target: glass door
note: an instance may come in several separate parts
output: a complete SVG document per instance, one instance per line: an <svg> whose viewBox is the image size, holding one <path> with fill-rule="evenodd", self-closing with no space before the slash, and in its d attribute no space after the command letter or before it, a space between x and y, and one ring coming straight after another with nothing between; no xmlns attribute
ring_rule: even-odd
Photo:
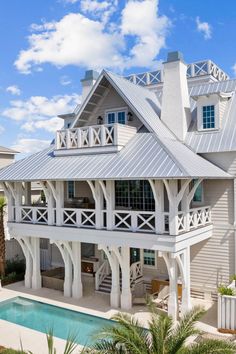
<svg viewBox="0 0 236 354"><path fill-rule="evenodd" d="M130 248L130 264L132 264L136 262L139 262L140 260L140 249L138 248Z"/></svg>

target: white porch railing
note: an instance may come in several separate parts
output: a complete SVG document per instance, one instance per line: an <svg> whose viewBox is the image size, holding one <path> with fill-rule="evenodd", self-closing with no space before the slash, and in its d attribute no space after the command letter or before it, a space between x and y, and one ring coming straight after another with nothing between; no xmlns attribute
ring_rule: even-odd
<svg viewBox="0 0 236 354"><path fill-rule="evenodd" d="M92 147L104 146L113 145L117 145L117 124L108 124L104 125L89 126L81 128L65 129L57 131L57 149L74 149Z"/></svg>
<svg viewBox="0 0 236 354"><path fill-rule="evenodd" d="M147 232L155 232L155 212L151 212L145 211L141 212L137 211L132 211L116 210L114 211L113 212L113 229L116 230L126 230L134 232L140 231Z"/></svg>
<svg viewBox="0 0 236 354"><path fill-rule="evenodd" d="M216 80L220 81L229 79L229 76L213 62L209 60L188 64L187 69L187 77L197 77L207 75L213 76ZM126 77L126 79L134 83L135 84L143 86L152 85L158 84L163 82L163 70L156 70L156 71L140 73L138 74L133 74Z"/></svg>
<svg viewBox="0 0 236 354"><path fill-rule="evenodd" d="M47 207L38 207L26 206L24 207L20 207L20 214L21 222L37 224L48 224L48 211Z"/></svg>
<svg viewBox="0 0 236 354"><path fill-rule="evenodd" d="M114 230L119 230L133 232L137 232L156 233L156 216L155 212L151 211L115 210L113 210L111 214L112 220L108 222L108 214L106 210L101 210L99 217L97 219L95 209L86 209L62 208L59 215L62 226L76 227L81 228L90 228L107 229L109 224L109 229ZM189 231L206 225L211 223L211 209L209 205L204 207L194 208L190 209L188 213L181 211L176 215L176 234ZM20 206L18 211L15 206L14 218L19 222L37 224L49 224L48 216L49 212L47 207L24 206ZM163 217L163 232L169 234L170 216L168 212L164 212L161 217ZM53 208L53 221L50 221L50 225L56 224L57 218L55 210ZM99 220L99 226L95 223Z"/></svg>
<svg viewBox="0 0 236 354"><path fill-rule="evenodd" d="M97 271L95 275L95 290L99 290L99 288L106 276L110 274L110 268L108 260L105 260L101 265Z"/></svg>
<svg viewBox="0 0 236 354"><path fill-rule="evenodd" d="M95 210L93 209L71 209L68 208L60 210L62 211L62 222L63 226L69 226L84 227L95 228L96 226L96 217Z"/></svg>

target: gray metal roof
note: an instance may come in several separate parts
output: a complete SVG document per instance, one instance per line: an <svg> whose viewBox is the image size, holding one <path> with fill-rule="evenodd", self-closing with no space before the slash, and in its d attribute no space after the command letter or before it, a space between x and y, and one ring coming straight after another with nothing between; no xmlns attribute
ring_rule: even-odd
<svg viewBox="0 0 236 354"><path fill-rule="evenodd" d="M190 177L221 178L232 178L230 175L220 169L196 154L182 144L170 139L166 143L171 152L167 151L153 133L137 133L123 149L118 153L55 157L53 153L54 146L15 163L0 171L0 181L41 180L71 180L104 179L135 179L158 178L185 178ZM175 160L177 155L181 164Z"/></svg>
<svg viewBox="0 0 236 354"><path fill-rule="evenodd" d="M228 100L228 106L224 112L224 116L221 123L222 124L221 128L217 131L209 131L201 132L197 131L197 121L196 102L192 100L191 102L192 110L192 122L189 128L186 138L185 143L192 148L195 152L200 153L215 152L232 151L236 151L236 96L235 94L229 102ZM205 94L235 92L236 88L236 79L233 80L225 81L195 86L191 88L190 93L191 96L196 96Z"/></svg>

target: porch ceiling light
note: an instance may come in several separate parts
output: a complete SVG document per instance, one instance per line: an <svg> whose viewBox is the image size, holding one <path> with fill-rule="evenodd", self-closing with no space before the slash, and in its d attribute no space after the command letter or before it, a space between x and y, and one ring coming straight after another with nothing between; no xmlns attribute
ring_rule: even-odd
<svg viewBox="0 0 236 354"><path fill-rule="evenodd" d="M132 112L129 111L128 114L128 121L133 121L133 116Z"/></svg>

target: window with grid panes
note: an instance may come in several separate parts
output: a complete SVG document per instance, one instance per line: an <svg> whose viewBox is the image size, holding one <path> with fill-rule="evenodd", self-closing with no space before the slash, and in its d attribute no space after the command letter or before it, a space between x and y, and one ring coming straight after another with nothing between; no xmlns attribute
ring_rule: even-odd
<svg viewBox="0 0 236 354"><path fill-rule="evenodd" d="M203 129L214 129L215 127L215 107L214 105L210 105L208 106L203 106L202 109L203 125Z"/></svg>
<svg viewBox="0 0 236 354"><path fill-rule="evenodd" d="M67 184L67 191L68 197L69 199L73 199L75 196L75 186L74 181L68 181Z"/></svg>
<svg viewBox="0 0 236 354"><path fill-rule="evenodd" d="M147 249L144 249L143 252L143 264L146 265L151 266L155 266L156 260L155 255L155 251Z"/></svg>
<svg viewBox="0 0 236 354"><path fill-rule="evenodd" d="M151 211L155 211L155 203L151 187L148 181L115 181L115 200L116 208L123 207L134 210Z"/></svg>

